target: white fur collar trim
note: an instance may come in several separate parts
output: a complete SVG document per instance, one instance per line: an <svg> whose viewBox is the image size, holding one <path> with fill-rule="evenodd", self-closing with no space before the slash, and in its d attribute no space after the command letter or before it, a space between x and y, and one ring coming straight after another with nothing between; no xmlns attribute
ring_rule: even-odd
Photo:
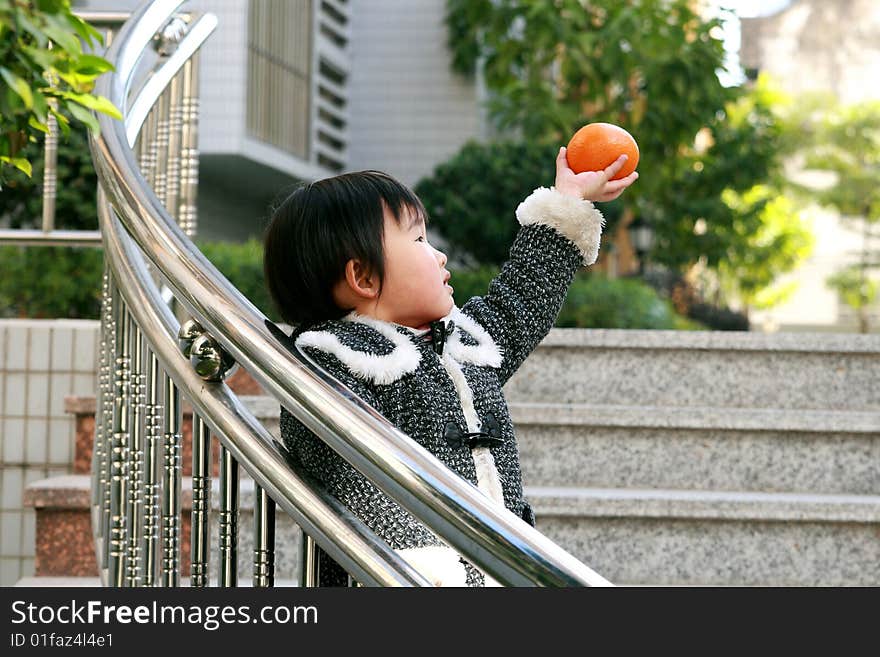
<svg viewBox="0 0 880 657"><path fill-rule="evenodd" d="M418 368L421 358L419 351L406 335L399 333L393 324L363 316L351 314L344 319L368 325L394 344L394 349L389 354L379 355L353 349L341 343L337 336L328 331L306 331L296 338L296 345L300 347L312 347L334 355L348 367L356 377L379 384L390 384L406 374L414 372Z"/></svg>
<svg viewBox="0 0 880 657"><path fill-rule="evenodd" d="M448 353L459 362L465 362L480 366L486 366L500 369L502 361L502 353L487 331L468 316L463 313L456 307L452 312L449 318L456 323L456 329L447 341ZM464 345L461 340L459 329L465 331L477 341L478 345Z"/></svg>
<svg viewBox="0 0 880 657"><path fill-rule="evenodd" d="M393 383L405 375L414 372L421 362L421 353L409 336L397 330L399 325L351 312L343 320L367 325L389 340L395 346L389 354L380 355L358 350L345 345L330 330L305 331L296 338L297 347L311 347L334 355L351 370L356 377L382 385ZM453 320L457 326L446 342L446 353L458 362L500 368L502 361L502 352L485 329L456 307L444 320ZM467 333L476 340L477 345L465 345L461 339L461 332ZM416 337L422 337L427 331L418 331L409 327L403 327Z"/></svg>
<svg viewBox="0 0 880 657"><path fill-rule="evenodd" d="M539 187L517 207L516 215L520 225L541 224L551 226L575 244L581 251L585 264L590 265L597 261L604 218L589 200L581 200L560 193L553 188Z"/></svg>
<svg viewBox="0 0 880 657"><path fill-rule="evenodd" d="M396 550L399 555L435 586L442 587L463 587L467 585L467 573L458 553L451 548L442 546L428 546L416 548L407 548Z"/></svg>

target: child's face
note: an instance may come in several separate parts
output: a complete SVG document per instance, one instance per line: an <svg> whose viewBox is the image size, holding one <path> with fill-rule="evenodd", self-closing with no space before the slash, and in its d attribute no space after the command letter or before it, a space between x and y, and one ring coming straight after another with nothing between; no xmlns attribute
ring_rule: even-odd
<svg viewBox="0 0 880 657"><path fill-rule="evenodd" d="M385 267L384 278L376 306L377 316L396 323L415 328L426 327L428 323L446 316L453 307L452 287L448 285L450 274L445 268L447 257L428 243L424 224L409 208L403 208L399 225L387 207L384 214L384 237Z"/></svg>

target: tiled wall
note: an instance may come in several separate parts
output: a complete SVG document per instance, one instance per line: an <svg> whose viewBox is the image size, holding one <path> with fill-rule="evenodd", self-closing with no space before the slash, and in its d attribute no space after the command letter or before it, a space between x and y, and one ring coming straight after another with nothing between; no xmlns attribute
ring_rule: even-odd
<svg viewBox="0 0 880 657"><path fill-rule="evenodd" d="M98 322L82 320L0 320L0 586L11 586L22 577L33 575L35 519L33 510L24 508L22 502L25 486L33 481L71 472L74 440L74 419L64 413L64 397L68 395L95 395L96 389Z"/></svg>

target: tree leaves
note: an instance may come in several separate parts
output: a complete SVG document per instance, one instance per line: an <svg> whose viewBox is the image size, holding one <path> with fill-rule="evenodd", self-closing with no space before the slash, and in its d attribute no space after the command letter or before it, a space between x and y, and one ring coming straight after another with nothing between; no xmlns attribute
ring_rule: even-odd
<svg viewBox="0 0 880 657"><path fill-rule="evenodd" d="M32 138L47 130L47 118L50 113L55 116L63 135L68 136L71 118L97 131L98 122L89 110L106 114L117 119L122 118L119 112L108 99L91 95L96 78L112 69L112 65L101 57L83 50L83 42L90 48L104 42L99 32L72 13L69 0L39 0L35 2L18 2L0 1L0 134L23 134ZM8 140L0 141L0 185L8 179L13 169L24 171L32 169L27 157L24 164L17 154L18 143ZM57 107L50 107L51 99L61 100Z"/></svg>
<svg viewBox="0 0 880 657"><path fill-rule="evenodd" d="M651 261L683 273L701 260L716 268L722 260L745 256L747 246L763 227L758 209L733 209L721 199L726 189L742 194L761 183L774 182L781 170L780 127L766 85L753 91L723 87L716 72L724 67L724 50L717 19L703 19L692 0L621 2L617 0L484 0L447 0L446 21L454 70L470 73L480 61L489 93L488 109L495 126L503 134L515 134L534 144L564 145L584 123L605 121L623 126L637 139L641 153L639 181L620 198L629 211L651 222L657 237ZM706 152L696 153L695 137L705 129L715 138ZM458 181L458 175L444 178L438 172L431 183ZM693 229L701 220L707 230L697 235ZM792 231L800 227L796 215L791 214ZM480 243L480 237L471 234L468 244ZM453 162L461 164L466 148ZM729 263L740 271L742 261Z"/></svg>

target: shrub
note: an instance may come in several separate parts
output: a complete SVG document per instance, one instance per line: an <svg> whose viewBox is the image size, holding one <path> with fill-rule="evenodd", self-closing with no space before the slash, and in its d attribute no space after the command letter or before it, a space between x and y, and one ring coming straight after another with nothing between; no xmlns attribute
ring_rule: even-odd
<svg viewBox="0 0 880 657"><path fill-rule="evenodd" d="M99 249L64 247L36 247L4 246L0 249L0 268L4 272L0 279L0 316L6 317L59 318L86 318L93 319L99 317L101 281L103 269L103 251Z"/></svg>
<svg viewBox="0 0 880 657"><path fill-rule="evenodd" d="M3 272L0 282L0 317L62 318L86 318L95 319L99 317L101 280L103 269L103 251L98 249L63 247L32 247L0 246L0 268ZM261 245L256 239L242 244L218 242L200 244L200 248L208 259L253 303L264 313L271 317L275 314L270 298L263 282Z"/></svg>
<svg viewBox="0 0 880 657"><path fill-rule="evenodd" d="M662 298L649 286L636 279L610 279L598 274L579 274L573 282L556 323L556 327L587 328L661 329L691 330L701 328L699 324L676 314L670 303ZM499 271L498 267L486 266L472 270L458 270L454 272L451 282L454 288L454 297L457 305L462 306L469 298L485 294L492 279Z"/></svg>
<svg viewBox="0 0 880 657"><path fill-rule="evenodd" d="M268 317L278 317L264 282L262 244L256 238L243 243L223 242L208 242L199 244L200 250L235 287Z"/></svg>
<svg viewBox="0 0 880 657"><path fill-rule="evenodd" d="M747 316L739 312L726 308L719 307L706 303L699 302L691 305L688 311L688 317L704 324L708 327L714 330L729 331L746 331L750 330L750 323Z"/></svg>

